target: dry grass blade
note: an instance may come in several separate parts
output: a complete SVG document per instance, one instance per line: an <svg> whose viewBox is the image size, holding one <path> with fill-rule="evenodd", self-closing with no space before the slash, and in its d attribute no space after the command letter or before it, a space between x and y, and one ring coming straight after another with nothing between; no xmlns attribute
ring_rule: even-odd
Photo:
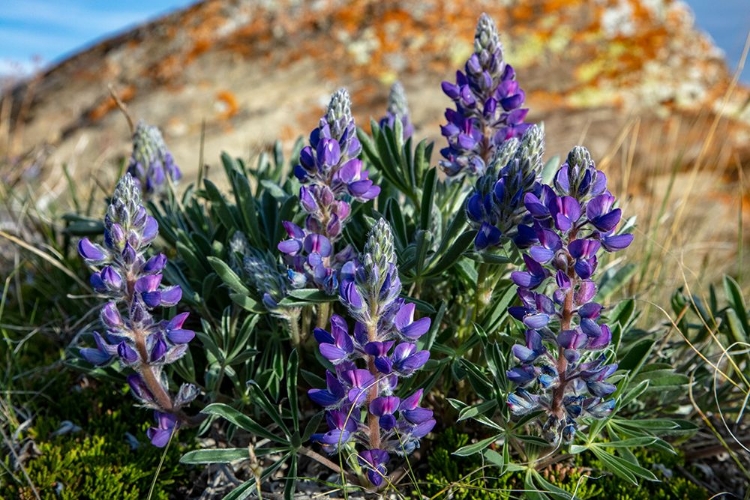
<svg viewBox="0 0 750 500"><path fill-rule="evenodd" d="M4 238L11 242L40 257L58 269L63 272L73 280L80 286L84 288L88 288L88 285L64 265L48 254L40 250L18 238L5 232L0 230L0 237Z"/></svg>

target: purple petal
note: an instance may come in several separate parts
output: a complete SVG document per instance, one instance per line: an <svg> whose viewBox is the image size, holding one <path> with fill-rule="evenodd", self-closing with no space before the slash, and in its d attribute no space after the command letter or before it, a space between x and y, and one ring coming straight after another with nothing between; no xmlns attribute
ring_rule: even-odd
<svg viewBox="0 0 750 500"><path fill-rule="evenodd" d="M167 330L167 337L172 343L179 344L186 344L190 342L195 336L195 332L191 330L181 329L176 329L174 330Z"/></svg>
<svg viewBox="0 0 750 500"><path fill-rule="evenodd" d="M418 405L423 395L424 389L419 389L413 393L413 394L402 400L400 405L399 410L403 411L410 410L414 410Z"/></svg>
<svg viewBox="0 0 750 500"><path fill-rule="evenodd" d="M176 305L181 299L182 295L182 291L180 285L173 285L175 286L168 287L161 290L161 307L170 307Z"/></svg>
<svg viewBox="0 0 750 500"><path fill-rule="evenodd" d="M108 255L104 249L104 248L97 244L90 242L88 238L85 238L80 241L78 247L79 253L85 260L96 262L102 262L108 259Z"/></svg>
<svg viewBox="0 0 750 500"><path fill-rule="evenodd" d="M158 234L158 224L155 218L148 216L146 222L142 231L142 244L147 244L154 240Z"/></svg>

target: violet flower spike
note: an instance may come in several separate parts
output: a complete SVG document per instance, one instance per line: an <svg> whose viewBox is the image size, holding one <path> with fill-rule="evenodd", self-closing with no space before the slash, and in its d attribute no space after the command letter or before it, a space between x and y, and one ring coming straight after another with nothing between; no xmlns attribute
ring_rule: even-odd
<svg viewBox="0 0 750 500"><path fill-rule="evenodd" d="M358 444L366 447L356 457L365 470L361 480L377 489L387 484L387 467L391 454L406 455L418 447L420 439L430 432L436 423L430 410L418 406L423 392L418 391L402 399L394 394L399 377L409 377L429 360L429 352L418 348L415 342L430 329L430 318L415 319L415 306L404 302L399 296L401 288L392 233L386 221L380 219L370 232L363 254L343 266L341 276L340 299L355 323L351 329L344 317L335 315L331 318L330 331L319 328L314 331L321 355L335 365L336 371L326 373L327 389L310 389L309 398L327 409L328 432L313 435L312 440L321 444L323 450L329 453L344 451L354 454Z"/></svg>
<svg viewBox="0 0 750 500"><path fill-rule="evenodd" d="M300 227L288 221L283 224L290 238L278 244L278 250L282 253L289 270L288 280L291 288L315 287L333 296L339 290L341 266L352 258L352 249L347 246L341 249L336 248L352 210L352 202L366 202L376 198L381 189L373 183L358 156L362 150L351 113L351 102L348 92L341 88L332 96L325 115L320 119L319 126L310 133L309 145L301 149L299 163L294 169L294 174L302 185L299 194L301 208L307 215L304 226Z"/></svg>
<svg viewBox="0 0 750 500"><path fill-rule="evenodd" d="M466 62L464 72L457 71L456 83L443 82L442 90L455 103L456 109L447 109L445 115L448 123L441 127L442 135L447 138L448 146L440 151L444 159L439 163L448 176L452 177L461 175L478 176L484 173L497 149L507 140L521 137L531 125L523 123L529 109L522 108L526 95L515 79L515 70L504 61L498 31L492 19L486 14L482 14L477 25L474 41L474 52Z"/></svg>
<svg viewBox="0 0 750 500"><path fill-rule="evenodd" d="M189 313L179 314L170 320L157 321L150 312L157 307L172 307L180 301L183 292L179 286L165 286L162 282L166 259L162 253L147 258L148 247L158 234L158 225L155 219L148 215L142 203L137 181L128 172L118 183L104 220L105 231L103 245L92 243L87 237L79 242L79 253L94 272L91 278L92 288L109 299L101 310L100 318L105 330L103 334L94 331L95 348L82 348L79 353L86 361L98 366L117 362L136 371L127 378L133 395L145 406L154 410L158 426L149 430L149 437L155 446L165 446L175 429L191 420L181 410L198 396L198 389L189 384L184 384L177 396L170 395L166 378L162 376L164 365L172 363L186 354L188 344L194 337L195 333L183 327Z"/></svg>
<svg viewBox="0 0 750 500"><path fill-rule="evenodd" d="M157 127L151 126L141 121L137 125L132 139L133 149L127 172L135 178L145 198L164 194L170 185L178 182L182 176L180 169L176 164L172 155L167 148L161 133Z"/></svg>
<svg viewBox="0 0 750 500"><path fill-rule="evenodd" d="M413 133L413 126L411 122L407 100L405 91L401 83L397 81L392 86L389 94L386 115L380 119L379 124L381 128L387 126L394 129L397 121L401 122L402 130L402 138L404 141L410 138Z"/></svg>
<svg viewBox="0 0 750 500"><path fill-rule="evenodd" d="M601 322L602 305L595 302L596 288L593 278L597 270L599 252L603 249L609 252L626 248L632 240L632 235L616 235L615 230L621 219L621 210L614 207L615 199L606 188L606 175L596 168L587 150L576 146L555 175L554 186L543 186L538 191L526 193L523 198L533 223L526 226L532 246L524 256L526 271L514 271L510 277L518 287L518 294L523 305L509 308L509 313L527 326L525 346L515 345L512 351L519 364L507 372L508 379L520 387L507 400L510 411L519 417L539 409L544 411L543 435L552 442L570 442L574 438L580 417L586 415L595 418L603 418L613 411L616 401L607 398L617 389L609 380L618 367L616 363L605 365L606 356L602 352L608 348L612 340L611 328Z"/></svg>

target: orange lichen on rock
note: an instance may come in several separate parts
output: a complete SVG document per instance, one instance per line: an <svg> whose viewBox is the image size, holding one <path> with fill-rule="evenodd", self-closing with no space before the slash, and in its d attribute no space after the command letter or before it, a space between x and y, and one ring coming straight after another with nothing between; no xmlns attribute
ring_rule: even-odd
<svg viewBox="0 0 750 500"><path fill-rule="evenodd" d="M117 104L112 96L108 95L86 112L87 119L91 122L96 122L100 120L110 112L117 109ZM136 87L133 85L129 85L121 89L118 89L118 96L121 101L126 103L132 100L136 94Z"/></svg>
<svg viewBox="0 0 750 500"><path fill-rule="evenodd" d="M222 90L216 93L217 102L219 109L219 119L224 120L229 119L237 114L239 110L239 104L235 95L235 94L227 90Z"/></svg>

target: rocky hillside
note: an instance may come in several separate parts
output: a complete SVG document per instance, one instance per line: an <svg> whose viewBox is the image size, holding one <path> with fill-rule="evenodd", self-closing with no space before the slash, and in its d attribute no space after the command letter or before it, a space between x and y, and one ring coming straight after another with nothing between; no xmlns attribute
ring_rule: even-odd
<svg viewBox="0 0 750 500"><path fill-rule="evenodd" d="M161 127L178 163L190 179L199 165L201 130L205 129L203 157L207 163L215 163L221 150L246 157L278 138L289 140L314 128L331 91L345 85L352 93L358 124L382 113L390 82L400 78L409 96L417 135L438 139L443 111L450 101L440 92L440 80L450 79L470 53L475 22L483 10L493 16L501 30L507 59L516 67L520 83L526 91L531 121L544 121L549 133L548 152L562 153L581 140L599 157L614 164L634 164L634 174L672 169L674 160L688 165L700 156L707 136L715 136L701 158L718 168L750 159L750 108L747 89L731 89L731 76L716 47L694 27L691 13L683 3L673 0L399 0L314 0L208 0L110 39L76 55L3 95L0 111L1 153L15 166L4 180L13 182L22 171L27 180L40 176L53 186L64 163L79 179L114 171L116 159L129 153L128 126L109 95L108 84L114 87L134 116Z"/></svg>

